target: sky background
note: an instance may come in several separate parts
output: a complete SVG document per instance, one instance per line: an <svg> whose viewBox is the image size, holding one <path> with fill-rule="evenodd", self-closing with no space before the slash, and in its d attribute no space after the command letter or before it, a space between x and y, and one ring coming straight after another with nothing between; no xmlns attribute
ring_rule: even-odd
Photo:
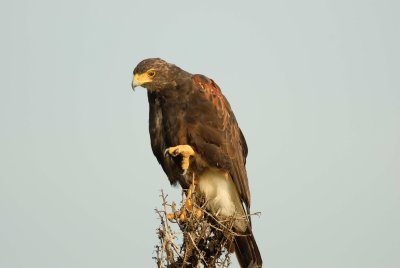
<svg viewBox="0 0 400 268"><path fill-rule="evenodd" d="M253 212L262 211L261 218L253 218L253 229L267 268L348 268L400 268L400 36L399 1L332 0L226 1L24 1L3 1L0 5L0 128L0 268L31 267L155 267L153 250L158 241L154 230L160 225L153 208L161 207L160 189L164 189L172 200L179 200L179 190L171 187L151 151L148 132L148 104L145 90L140 88L133 93L130 86L133 69L140 60L150 57L160 57L192 73L201 73L215 79L230 102L249 145L248 168Z"/></svg>

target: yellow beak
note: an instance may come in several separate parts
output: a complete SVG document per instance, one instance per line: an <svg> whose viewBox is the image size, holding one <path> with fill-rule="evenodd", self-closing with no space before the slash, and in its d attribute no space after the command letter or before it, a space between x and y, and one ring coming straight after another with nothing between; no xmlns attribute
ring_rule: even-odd
<svg viewBox="0 0 400 268"><path fill-rule="evenodd" d="M144 74L135 74L132 83L132 87L133 91L137 86L142 86L144 84L152 81L151 77L149 77L147 73L142 73Z"/></svg>

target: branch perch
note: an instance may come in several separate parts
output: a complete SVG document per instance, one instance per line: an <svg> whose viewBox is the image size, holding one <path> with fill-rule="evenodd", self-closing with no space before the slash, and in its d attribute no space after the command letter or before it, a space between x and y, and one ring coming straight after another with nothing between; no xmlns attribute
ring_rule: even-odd
<svg viewBox="0 0 400 268"><path fill-rule="evenodd" d="M199 219L191 212L184 222L180 222L176 220L170 221L167 218L167 214L171 212L175 212L175 204L168 203L167 197L161 189L162 209L156 209L156 213L158 214L161 224L157 231L160 244L155 246L155 260L158 268L177 268L196 267L225 268L231 265L230 257L234 247L234 236L241 235L234 232L232 228L234 221L237 217L232 217L221 220L217 219L206 210L204 205L199 207L199 204L204 204L204 200L198 200L197 195L192 195L192 204L203 212L203 217ZM182 193L181 205L183 204L184 194Z"/></svg>

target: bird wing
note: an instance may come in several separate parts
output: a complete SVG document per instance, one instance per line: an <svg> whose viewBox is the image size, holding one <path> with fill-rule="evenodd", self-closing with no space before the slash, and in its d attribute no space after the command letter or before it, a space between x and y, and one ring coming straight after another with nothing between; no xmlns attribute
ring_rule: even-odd
<svg viewBox="0 0 400 268"><path fill-rule="evenodd" d="M247 212L249 212L250 204L250 194L246 169L245 170L246 159L248 151L246 142L243 134L232 111L229 103L222 93L219 87L213 80L201 75L192 75L193 93L188 105L194 105L191 109L192 113L188 113L188 121L195 121L195 128L189 133L190 143L208 164L208 165L227 170L231 176L242 201L246 206Z"/></svg>
<svg viewBox="0 0 400 268"><path fill-rule="evenodd" d="M178 144L174 141L170 141L167 139L171 136L176 137L175 132L174 135L169 135L171 131L165 128L164 117L161 106L160 100L154 92L148 92L149 108L149 129L151 145L153 152L157 159L159 163L162 167L168 178L171 184L176 184L182 176L182 171L179 164L179 159L165 156L164 151L169 145L170 142L175 145Z"/></svg>

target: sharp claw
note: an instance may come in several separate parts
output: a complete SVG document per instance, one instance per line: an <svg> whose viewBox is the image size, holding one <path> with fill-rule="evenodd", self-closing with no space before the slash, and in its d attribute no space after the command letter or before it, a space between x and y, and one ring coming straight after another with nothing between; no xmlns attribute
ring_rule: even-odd
<svg viewBox="0 0 400 268"><path fill-rule="evenodd" d="M171 152L170 153L171 148L172 148L174 147L170 147L166 149L165 148L164 155L164 156L168 155L168 154L174 157L178 156L180 152L179 149L176 149Z"/></svg>
<svg viewBox="0 0 400 268"><path fill-rule="evenodd" d="M193 148L188 145L179 145L175 147L170 147L164 150L164 156L165 158L168 154L169 155L173 157L176 157L180 155L182 156L182 160L181 167L183 171L182 175L186 175L190 163L189 162L189 158L194 155L194 151Z"/></svg>
<svg viewBox="0 0 400 268"><path fill-rule="evenodd" d="M164 153L164 157L167 156L168 152L169 152L169 148L165 149Z"/></svg>

